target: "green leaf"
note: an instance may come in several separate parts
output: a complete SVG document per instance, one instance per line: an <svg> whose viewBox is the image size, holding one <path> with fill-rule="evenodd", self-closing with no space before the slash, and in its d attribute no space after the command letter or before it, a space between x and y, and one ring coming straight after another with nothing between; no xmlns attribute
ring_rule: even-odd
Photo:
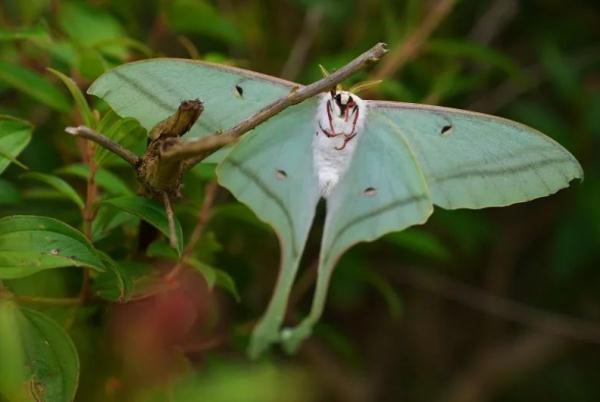
<svg viewBox="0 0 600 402"><path fill-rule="evenodd" d="M14 380L21 376L23 382L14 392L27 398L18 400L53 402L69 402L73 401L78 386L80 365L77 351L73 343L62 327L48 317L37 311L24 308L18 309L14 303L9 301L0 301L0 347L12 344L15 349L10 352L8 360L4 353L0 362L1 379L6 373L10 373ZM21 368L15 365L19 360L23 363L21 373L15 374ZM11 327L7 327L6 323L12 323ZM5 390L0 389L5 394Z"/></svg>
<svg viewBox="0 0 600 402"><path fill-rule="evenodd" d="M15 303L9 300L4 300L0 298L0 386L0 400L4 401L3 395L7 397L9 401L27 400L24 392L23 385L28 377L26 369L25 354L21 345L18 316L19 312L18 307Z"/></svg>
<svg viewBox="0 0 600 402"><path fill-rule="evenodd" d="M200 34L232 44L240 44L242 40L241 34L231 22L224 18L214 6L208 2L192 0L177 0L171 3L167 9L167 16L170 26L179 32L192 33Z"/></svg>
<svg viewBox="0 0 600 402"><path fill-rule="evenodd" d="M64 32L70 37L72 41L84 47L93 47L98 45L107 40L119 38L125 36L124 31L118 20L105 10L97 7L93 8L81 3L71 2L64 2L61 6L61 11L59 17L59 23ZM128 54L126 47L115 43L103 46L99 49L106 55L120 60L124 60Z"/></svg>
<svg viewBox="0 0 600 402"><path fill-rule="evenodd" d="M237 302L241 302L241 297L237 289L235 282L231 276L226 272L222 270L214 268L216 275L216 285L228 291L234 298Z"/></svg>
<svg viewBox="0 0 600 402"><path fill-rule="evenodd" d="M141 127L137 120L130 118L120 118L114 111L110 110L102 118L98 126L98 131L102 133L106 136L112 139L124 147L136 153L140 154L144 152L147 141L147 135L145 129ZM98 165L119 164L127 164L122 159L104 148L99 148L96 153L96 161Z"/></svg>
<svg viewBox="0 0 600 402"><path fill-rule="evenodd" d="M216 164L206 163L199 163L194 166L190 171L193 175L204 181L214 180L216 177Z"/></svg>
<svg viewBox="0 0 600 402"><path fill-rule="evenodd" d="M27 145L31 139L33 128L31 124L23 120L17 119L7 116L0 115L0 175L12 161L16 160L15 159Z"/></svg>
<svg viewBox="0 0 600 402"><path fill-rule="evenodd" d="M48 67L48 70L59 78L65 85L71 94L80 112L84 122L86 126L94 129L96 126L96 121L94 118L88 103L83 94L75 82L69 77L58 71Z"/></svg>
<svg viewBox="0 0 600 402"><path fill-rule="evenodd" d="M211 289L214 287L217 277L216 270L212 267L206 264L205 264L198 260L193 258L186 259L186 263L196 271L202 275L206 281L209 288Z"/></svg>
<svg viewBox="0 0 600 402"><path fill-rule="evenodd" d="M555 45L548 43L541 47L541 55L540 59L544 69L548 75L553 86L557 91L559 95L571 100L575 100L580 97L582 86L578 75L580 70L572 64Z"/></svg>
<svg viewBox="0 0 600 402"><path fill-rule="evenodd" d="M234 280L227 272L211 266L194 258L189 258L185 261L188 264L203 276L207 282L208 286L212 289L214 285L216 285L228 291L238 303L241 299Z"/></svg>
<svg viewBox="0 0 600 402"><path fill-rule="evenodd" d="M20 27L15 30L8 31L5 27L0 27L0 42L8 41L27 40L31 41L37 44L46 44L52 42L49 34L45 27L41 25L35 25L37 26Z"/></svg>
<svg viewBox="0 0 600 402"><path fill-rule="evenodd" d="M92 238L94 242L98 241L105 237L114 229L123 225L128 224L136 225L139 221L137 217L123 211L111 207L107 205L104 205L99 208L95 218L92 224Z"/></svg>
<svg viewBox="0 0 600 402"><path fill-rule="evenodd" d="M446 246L435 237L426 231L414 228L411 228L406 230L386 235L383 239L398 246L427 258L431 258L437 260L447 260L451 255L451 253Z"/></svg>
<svg viewBox="0 0 600 402"><path fill-rule="evenodd" d="M96 172L95 180L98 185L107 192L114 195L132 195L133 191L123 182L119 176L106 169L98 168ZM87 180L89 173L89 166L77 163L69 165L56 170L56 173L63 175L68 175L78 177Z"/></svg>
<svg viewBox="0 0 600 402"><path fill-rule="evenodd" d="M178 255L168 243L161 239L153 242L149 245L145 253L147 257L163 258L176 261L179 259Z"/></svg>
<svg viewBox="0 0 600 402"><path fill-rule="evenodd" d="M367 275L367 279L382 296L388 304L389 312L391 317L395 318L399 317L402 311L402 307L403 305L401 297L399 295L386 279L379 274L375 272L371 272Z"/></svg>
<svg viewBox="0 0 600 402"><path fill-rule="evenodd" d="M80 209L84 209L84 203L79 195L67 182L60 178L52 175L38 172L26 172L21 175L22 178L30 179L39 181L45 183L49 185L65 196L73 201Z"/></svg>
<svg viewBox="0 0 600 402"><path fill-rule="evenodd" d="M133 279L124 268L124 264L115 262L108 254L100 253L107 269L96 277L94 281L93 288L99 296L107 300L123 302L127 301L133 289Z"/></svg>
<svg viewBox="0 0 600 402"><path fill-rule="evenodd" d="M0 205L11 205L19 203L21 201L21 197L16 187L10 182L4 179L0 179Z"/></svg>
<svg viewBox="0 0 600 402"><path fill-rule="evenodd" d="M514 63L510 57L489 47L478 43L455 39L430 39L426 45L426 51L455 59L460 57L473 60L499 69L510 75L515 76L520 73L518 66Z"/></svg>
<svg viewBox="0 0 600 402"><path fill-rule="evenodd" d="M124 196L105 200L102 203L109 205L134 215L144 220L161 231L165 236L169 237L168 220L165 212L163 206L152 200L137 196ZM183 236L181 227L179 222L175 217L177 249L179 255L183 248Z"/></svg>
<svg viewBox="0 0 600 402"><path fill-rule="evenodd" d="M180 378L173 386L171 402L205 401L216 402L226 402L237 401L241 402L306 401L314 401L318 400L315 388L306 373L289 365L277 365L270 363L243 364L227 362L223 359L213 363L207 373L194 373L189 376Z"/></svg>
<svg viewBox="0 0 600 402"><path fill-rule="evenodd" d="M70 108L70 103L63 93L46 80L45 78L36 72L25 68L21 66L3 61L0 61L0 80L13 87L25 93L35 99L61 112L68 112Z"/></svg>
<svg viewBox="0 0 600 402"><path fill-rule="evenodd" d="M108 68L106 61L100 52L94 49L89 48L85 48L80 50L78 55L77 62L77 68L83 77L89 80L93 80L105 72Z"/></svg>
<svg viewBox="0 0 600 402"><path fill-rule="evenodd" d="M149 273L153 273L152 267L148 264L132 261L111 261L112 266L105 272L99 274L95 279L92 288L98 296L110 301L123 302L130 300L138 294L143 294L148 291L147 285L151 278L147 277ZM155 283L162 284L159 278ZM137 282L141 282L141 286L136 286ZM147 279L145 284L143 278Z"/></svg>
<svg viewBox="0 0 600 402"><path fill-rule="evenodd" d="M48 269L73 266L91 268L98 271L104 271L104 265L97 252L81 232L58 220L49 217L19 215L0 218L0 279L10 279L24 277Z"/></svg>

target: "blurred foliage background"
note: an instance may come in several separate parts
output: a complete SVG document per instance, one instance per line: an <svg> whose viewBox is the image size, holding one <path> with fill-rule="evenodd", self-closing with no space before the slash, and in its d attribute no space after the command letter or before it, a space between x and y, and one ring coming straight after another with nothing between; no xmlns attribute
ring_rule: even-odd
<svg viewBox="0 0 600 402"><path fill-rule="evenodd" d="M72 78L83 91L103 72L127 61L160 56L195 58L231 64L307 84L322 77L318 64L334 70L380 40L389 44L392 52L376 66L353 77L352 82L379 77L384 80L369 96L385 99L445 105L495 114L523 122L555 138L578 158L586 173L585 181L548 198L504 208L475 211L436 211L428 223L351 249L337 267L325 316L312 339L292 358L276 350L256 363L245 358L245 347L250 330L269 300L278 265L278 245L274 233L222 189L217 190L209 221L194 251L196 270L188 269L172 284L157 276L173 265L160 238L147 248L137 217L100 205L89 233L96 246L124 266L133 289L124 303L114 291L114 278L92 273L92 297L78 303L84 269L71 268L43 271L27 277L3 281L4 290L34 324L39 310L58 324L73 338L81 364L76 401L558 401L599 401L600 395L600 162L597 151L600 145L600 9L597 1L519 0L454 1L388 0L127 0L3 0L0 4L0 113L28 121L34 126L30 142L16 161L4 147L0 162L13 160L0 177L0 216L26 214L54 217L77 228L84 226L90 161L89 147L64 134L64 126L81 124L83 115L52 68ZM135 174L128 166L100 150L96 153L98 199L136 192ZM0 388L18 374L18 336L13 302L2 302L0 310ZM195 226L207 183L214 179L210 168L200 167L188 174L177 212L186 240ZM310 238L299 282L294 292L288 321L308 310L323 216L319 217ZM145 147L145 134L134 121L120 119L94 98L89 101L102 117L100 128L140 154ZM37 389L32 379L29 400L57 400Z"/></svg>

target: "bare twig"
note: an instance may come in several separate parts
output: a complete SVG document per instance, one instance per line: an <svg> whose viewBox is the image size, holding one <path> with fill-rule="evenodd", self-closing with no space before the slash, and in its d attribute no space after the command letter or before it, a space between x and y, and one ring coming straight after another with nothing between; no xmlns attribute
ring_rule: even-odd
<svg viewBox="0 0 600 402"><path fill-rule="evenodd" d="M167 192L163 192L162 195L164 205L168 221L169 237L169 241L171 246L176 249L177 247L177 240L175 224L175 217L170 197Z"/></svg>
<svg viewBox="0 0 600 402"><path fill-rule="evenodd" d="M323 19L324 15L323 7L317 5L309 9L306 13L300 34L298 36L280 74L284 78L290 80L295 80L299 73L302 69L306 61L307 55L315 39L316 35L319 31L318 27Z"/></svg>
<svg viewBox="0 0 600 402"><path fill-rule="evenodd" d="M187 36L181 35L177 36L178 41L186 51L187 51L190 58L196 60L200 59L200 55L197 48L196 47L192 40L190 40Z"/></svg>
<svg viewBox="0 0 600 402"><path fill-rule="evenodd" d="M341 400L351 402L363 402L368 401L369 387L367 376L357 371L345 364L316 339L311 339L303 348L303 356L308 362L317 375L318 380L330 390L333 394L337 396L336 400Z"/></svg>
<svg viewBox="0 0 600 402"><path fill-rule="evenodd" d="M135 166L139 163L140 159L137 155L123 147L109 138L85 126L80 126L76 127L67 127L64 131L74 136L78 136L93 141L98 144L119 156L133 166Z"/></svg>
<svg viewBox="0 0 600 402"><path fill-rule="evenodd" d="M491 400L502 387L510 383L516 378L538 369L550 360L556 357L567 349L569 344L563 340L553 336L536 332L529 332L525 334L487 349L475 356L472 362L468 363L466 369L455 377L446 388L438 400L445 402L474 402Z"/></svg>
<svg viewBox="0 0 600 402"><path fill-rule="evenodd" d="M290 106L297 104L319 93L334 87L338 84L370 63L375 62L387 52L386 44L379 43L343 67L326 77L307 86L293 90L286 96L270 104L249 118L243 121L234 127L220 134L213 135L171 147L162 157L167 158L175 158L184 159L193 158L197 162L214 150L235 141L242 135ZM188 168L194 164L190 163Z"/></svg>
<svg viewBox="0 0 600 402"><path fill-rule="evenodd" d="M427 39L444 19L449 15L457 0L439 0L435 5L431 11L417 27L416 29L409 34L407 38L390 51L389 56L378 67L374 72L372 76L373 80L384 79L393 75L403 68L405 64L417 55L425 43Z"/></svg>
<svg viewBox="0 0 600 402"><path fill-rule="evenodd" d="M486 91L485 95L470 104L468 109L486 113L493 113L504 107L520 96L537 88L550 78L548 74L544 74L544 70L541 63L536 63L523 69L523 75L528 79L517 79L511 77L494 89L490 91ZM569 66L573 69L580 69L588 67L597 60L597 55L600 50L599 46L592 46L581 51L569 57Z"/></svg>
<svg viewBox="0 0 600 402"><path fill-rule="evenodd" d="M518 8L518 0L495 0L483 13L467 36L471 40L486 45L488 45L499 36L512 19L517 14ZM489 69L489 66L478 66L475 70L473 63L459 62L448 65L442 75L448 75L452 76L460 74L464 67L471 67L471 71L467 74L480 74L485 69ZM434 85L429 92L423 99L422 103L429 104L438 104L447 89L445 86Z"/></svg>
<svg viewBox="0 0 600 402"><path fill-rule="evenodd" d="M92 227L95 216L94 204L95 204L97 196L97 188L96 179L97 165L95 160L96 150L96 145L86 141L83 145L83 156L84 162L88 165L89 169L86 186L86 198L84 207L82 211L82 216L84 233L87 239L91 242L92 240ZM79 295L80 302L84 303L87 299L90 293L90 275L88 269L84 269L83 272L82 282Z"/></svg>
<svg viewBox="0 0 600 402"><path fill-rule="evenodd" d="M543 310L495 295L491 293L431 272L423 273L416 269L407 269L399 270L395 269L393 275L398 281L403 282L420 289L435 293L474 309L498 316L510 321L517 322L548 334L579 341L593 343L600 343L600 324L593 322Z"/></svg>
<svg viewBox="0 0 600 402"><path fill-rule="evenodd" d="M211 181L206 186L203 202L199 212L198 219L187 244L179 260L171 270L167 274L164 278L168 281L170 281L177 277L177 276L185 264L185 260L191 256L197 243L200 239L204 230L204 229L210 218L211 211L218 188L218 185L216 181Z"/></svg>
<svg viewBox="0 0 600 402"><path fill-rule="evenodd" d="M85 236L91 241L92 239L92 225L95 215L94 206L97 196L96 174L97 166L95 159L95 145L86 141L83 147L84 147L84 162L88 165L89 169L86 186L86 199L84 207L82 211L82 216Z"/></svg>
<svg viewBox="0 0 600 402"><path fill-rule="evenodd" d="M468 35L469 39L473 40L480 43L487 44L491 43L514 17L516 16L519 6L518 0L495 0L479 19Z"/></svg>
<svg viewBox="0 0 600 402"><path fill-rule="evenodd" d="M19 303L28 304L39 304L57 306L76 306L81 304L81 300L79 297L65 298L42 297L34 296L20 296L14 296L15 301Z"/></svg>
<svg viewBox="0 0 600 402"><path fill-rule="evenodd" d="M189 257L192 253L195 246L200 239L203 231L210 218L211 211L218 188L218 185L216 181L212 181L206 184L203 202L199 214L197 222L193 230L187 245L183 253L183 257Z"/></svg>

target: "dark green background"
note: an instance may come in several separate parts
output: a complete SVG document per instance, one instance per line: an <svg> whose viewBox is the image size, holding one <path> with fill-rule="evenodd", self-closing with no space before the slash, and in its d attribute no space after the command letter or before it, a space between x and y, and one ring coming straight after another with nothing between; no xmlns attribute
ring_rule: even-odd
<svg viewBox="0 0 600 402"><path fill-rule="evenodd" d="M475 211L436 211L427 224L351 249L337 267L325 315L314 336L294 358L276 351L259 362L249 363L244 356L249 330L266 306L277 270L278 246L275 235L221 189L213 217L197 250L200 259L231 274L241 295L240 304L219 288L209 294L199 278L190 278L185 289L124 306L96 303L79 309L68 331L75 341L83 363L78 401L123 401L170 400L205 401L570 401L600 401L600 339L590 340L572 320L600 321L600 185L598 150L600 143L600 8L597 1L570 0L458 1L405 67L385 79L375 92L382 99L431 103L486 112L523 122L556 139L576 156L585 170L585 180L548 198L504 208ZM80 118L61 83L44 69L50 66L72 76L83 90L103 71L128 61L157 56L192 57L235 65L305 83L320 79L319 63L332 71L381 40L395 50L423 25L439 1L232 0L114 1L3 0L0 4L0 61L36 72L60 92L48 102L35 95L35 82L19 86L5 77L5 64L0 64L0 113L26 118L36 126L32 142L19 159L32 170L50 172L80 159L77 147L63 132L63 127L80 123ZM13 165L2 176L3 187L14 190L0 195L0 216L25 213L52 216L80 226L80 212L46 187L19 178L21 170ZM9 284L14 291L55 296L73 295L79 286L80 270L52 271ZM116 258L133 259L158 269L167 263L134 254L138 227L122 226L96 245ZM184 197L176 212L189 235L209 172L195 172L187 177ZM312 279L310 270L301 277L290 319L307 311ZM310 265L318 252L321 216L309 240L304 266ZM135 187L135 176L125 165L113 164L110 168ZM41 308L62 323L70 313L62 308ZM353 77L350 83L370 78L368 70ZM83 181L71 181L83 195Z"/></svg>

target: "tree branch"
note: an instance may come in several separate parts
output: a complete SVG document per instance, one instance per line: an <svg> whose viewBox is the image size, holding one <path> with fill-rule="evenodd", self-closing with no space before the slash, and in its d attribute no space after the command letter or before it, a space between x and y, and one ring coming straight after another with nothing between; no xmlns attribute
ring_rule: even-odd
<svg viewBox="0 0 600 402"><path fill-rule="evenodd" d="M294 81L305 64L310 49L316 38L319 31L319 27L325 15L324 8L318 5L311 8L306 12L300 34L297 38L280 74L283 78Z"/></svg>
<svg viewBox="0 0 600 402"><path fill-rule="evenodd" d="M24 296L18 295L13 297L18 303L29 304L36 304L58 306L75 306L79 305L83 302L80 297L71 297L73 298L66 297L60 298L48 297L28 296Z"/></svg>
<svg viewBox="0 0 600 402"><path fill-rule="evenodd" d="M324 91L328 90L371 63L375 62L387 52L387 46L383 43L379 43L356 58L349 63L328 76L307 86L292 90L288 95L270 104L249 118L223 133L211 135L194 141L189 141L173 147L163 154L163 158L188 159L194 159L188 163L188 169L216 149L236 141L242 135L290 106L297 104Z"/></svg>
<svg viewBox="0 0 600 402"><path fill-rule="evenodd" d="M119 156L130 164L135 167L140 162L140 157L120 145L109 138L85 126L79 126L77 127L66 127L64 131L74 136L78 136L92 141L98 144Z"/></svg>
<svg viewBox="0 0 600 402"><path fill-rule="evenodd" d="M203 201L198 215L198 219L189 240L178 261L172 269L167 274L164 278L168 281L175 279L185 264L187 259L192 256L195 247L201 237L205 227L209 220L215 197L219 187L216 181L210 181L206 186Z"/></svg>
<svg viewBox="0 0 600 402"><path fill-rule="evenodd" d="M169 240L171 247L177 249L177 241L175 221L175 216L169 194L166 192L162 192L163 202L165 209L168 221L169 236Z"/></svg>
<svg viewBox="0 0 600 402"><path fill-rule="evenodd" d="M374 80L384 79L393 75L403 68L405 64L417 55L429 37L438 26L449 14L457 0L439 0L435 5L431 11L417 27L417 28L410 33L406 39L397 45L383 63L376 69L371 78Z"/></svg>
<svg viewBox="0 0 600 402"><path fill-rule="evenodd" d="M473 358L471 362L467 362L464 371L458 373L445 389L438 400L444 402L474 402L492 400L501 389L514 380L538 369L545 363L568 349L569 344L562 339L546 334L531 331L520 336L498 344L491 348L485 350Z"/></svg>
<svg viewBox="0 0 600 402"><path fill-rule="evenodd" d="M417 269L407 269L399 270L395 269L392 275L398 282L403 282L420 289L438 294L445 298L465 305L471 308L528 326L542 332L556 336L587 343L600 343L600 323L594 322L547 311L514 301L468 285L432 272L425 273Z"/></svg>

